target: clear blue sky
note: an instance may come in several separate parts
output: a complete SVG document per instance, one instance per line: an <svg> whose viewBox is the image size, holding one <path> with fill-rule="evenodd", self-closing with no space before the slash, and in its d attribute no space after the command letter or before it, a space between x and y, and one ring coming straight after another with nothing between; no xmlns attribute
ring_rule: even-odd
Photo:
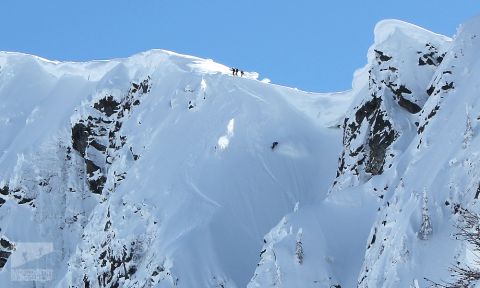
<svg viewBox="0 0 480 288"><path fill-rule="evenodd" d="M391 18L401 19L449 36L454 34L458 25L479 12L478 1L407 0L395 1L366 0L334 1L310 0L187 0L145 0L141 1L125 0L1 0L0 11L0 50L25 52L51 59L78 61L124 57L153 48L159 48L212 59L218 62L250 71L256 71L276 83L311 91L334 91L350 89L353 71L366 63L366 52L373 40L373 30L375 23L382 19Z"/></svg>

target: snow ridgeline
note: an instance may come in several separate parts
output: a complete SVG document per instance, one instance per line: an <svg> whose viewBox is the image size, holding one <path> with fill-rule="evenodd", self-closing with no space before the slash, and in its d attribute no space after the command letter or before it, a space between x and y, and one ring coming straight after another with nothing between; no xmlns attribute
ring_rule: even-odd
<svg viewBox="0 0 480 288"><path fill-rule="evenodd" d="M154 50L123 59L77 63L52 62L35 56L0 52L0 237L0 287L145 287L245 287L253 275L265 234L298 203L309 203L324 196L333 179L338 154L341 149L341 130L337 128L351 102L351 94L313 94L257 81L258 74L247 72L243 78L230 76L229 68L211 61L160 50Z"/></svg>
<svg viewBox="0 0 480 288"><path fill-rule="evenodd" d="M368 52L368 64L355 73L352 90L344 93L316 94L260 82L255 73L248 73L246 78L232 77L227 67L208 60L157 50L122 59L81 63L61 63L15 53L0 53L0 219L0 287L281 287L428 287L429 281L449 281L449 265L474 265L473 248L454 236L462 222L462 208L479 213L478 121L480 113L476 72L480 70L478 54L480 22L480 17L462 26L453 40L399 20L380 21L375 30L375 42Z"/></svg>

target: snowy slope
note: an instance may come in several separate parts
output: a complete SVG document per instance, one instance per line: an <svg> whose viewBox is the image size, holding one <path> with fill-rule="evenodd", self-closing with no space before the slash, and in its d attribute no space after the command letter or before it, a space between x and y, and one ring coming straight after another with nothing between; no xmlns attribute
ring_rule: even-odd
<svg viewBox="0 0 480 288"><path fill-rule="evenodd" d="M438 282L451 281L449 268L454 264L461 266L478 264L471 247L454 235L462 224L461 207L478 213L479 175L478 159L479 155L478 121L480 117L478 94L480 83L478 79L480 42L480 18L476 18L461 26L453 40L412 25L394 20L381 21L375 28L375 42L368 53L368 65L356 73L353 105L347 113L344 123L343 149L336 178L326 199L306 208L287 215L268 235L258 267L248 287L429 287L431 283L424 278Z"/></svg>
<svg viewBox="0 0 480 288"><path fill-rule="evenodd" d="M257 73L246 73L246 78L232 77L228 68L212 61L159 50L154 50L123 59L82 63L62 63L16 53L0 52L0 199L0 224L2 241L0 287L32 287L32 280L37 287L245 287L254 271L264 235L287 213L293 210L296 203L308 203L324 198L333 179L341 146L341 129L336 128L341 122L353 96L351 92L331 94L313 94L256 81Z"/></svg>
<svg viewBox="0 0 480 288"><path fill-rule="evenodd" d="M80 63L56 62L18 53L0 52L0 275L0 287L396 287L428 287L429 281L450 281L450 265L475 265L474 249L454 235L462 220L462 208L479 213L480 184L478 122L480 118L479 85L480 17L463 24L452 39L397 20L384 20L375 27L375 42L369 50L366 66L355 72L351 91L325 94L309 93L260 81L256 73L246 73L246 77L234 77L226 66L207 60L156 49L124 59Z"/></svg>

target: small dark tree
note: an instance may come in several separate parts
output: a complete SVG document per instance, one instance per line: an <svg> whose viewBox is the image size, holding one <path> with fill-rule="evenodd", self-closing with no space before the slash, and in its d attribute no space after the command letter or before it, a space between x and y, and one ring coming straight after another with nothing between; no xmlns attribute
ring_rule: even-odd
<svg viewBox="0 0 480 288"><path fill-rule="evenodd" d="M465 149L469 146L472 139L474 135L471 119L469 114L467 112L466 124L466 128L464 133L463 146L462 144L463 149Z"/></svg>
<svg viewBox="0 0 480 288"><path fill-rule="evenodd" d="M428 240L429 236L432 234L433 228L432 230L432 225L430 219L428 208L428 201L426 189L424 189L423 194L422 216L422 223L419 231L418 234L419 239L424 240Z"/></svg>
<svg viewBox="0 0 480 288"><path fill-rule="evenodd" d="M304 254L302 240L303 232L301 228L300 229L297 234L296 241L296 247L295 251L296 259L298 264L303 264Z"/></svg>
<svg viewBox="0 0 480 288"><path fill-rule="evenodd" d="M450 268L451 276L455 281L451 282L437 283L431 280L425 279L431 284L430 287L457 288L472 288L480 282L480 270L476 267L480 267L480 258L478 258L473 262L474 266L464 265L458 262ZM459 239L467 241L471 246L472 251L476 256L480 251L480 217L475 213L473 213L468 210L460 207L458 211L459 211L462 216L462 221L457 225L458 231L455 235Z"/></svg>

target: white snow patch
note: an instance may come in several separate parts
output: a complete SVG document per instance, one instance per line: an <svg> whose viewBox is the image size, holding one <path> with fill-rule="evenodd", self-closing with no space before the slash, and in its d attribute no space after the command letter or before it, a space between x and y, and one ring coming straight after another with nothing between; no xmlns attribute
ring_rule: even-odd
<svg viewBox="0 0 480 288"><path fill-rule="evenodd" d="M225 149L229 146L230 142L230 140L234 135L235 120L233 118L228 122L226 134L224 135L219 138L217 143L220 149L224 150Z"/></svg>
<svg viewBox="0 0 480 288"><path fill-rule="evenodd" d="M261 80L261 82L266 83L271 83L271 80L269 78L265 78Z"/></svg>

